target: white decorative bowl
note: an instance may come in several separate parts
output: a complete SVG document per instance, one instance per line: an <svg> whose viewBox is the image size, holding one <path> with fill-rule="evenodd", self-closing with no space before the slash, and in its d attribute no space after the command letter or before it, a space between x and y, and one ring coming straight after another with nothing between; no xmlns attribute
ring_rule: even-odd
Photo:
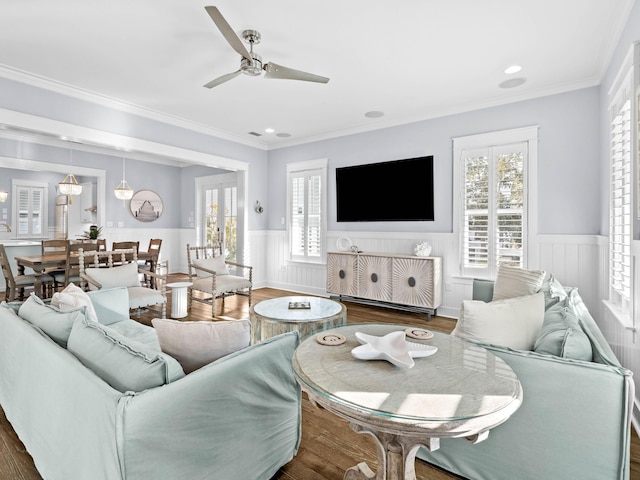
<svg viewBox="0 0 640 480"><path fill-rule="evenodd" d="M356 358L363 360L386 360L395 365L401 368L412 368L415 364L413 358L424 357L432 355L437 352L437 347L421 344L406 341L405 331L396 331L381 337L366 334L359 332L355 333L356 338L362 345L352 349L352 355Z"/></svg>

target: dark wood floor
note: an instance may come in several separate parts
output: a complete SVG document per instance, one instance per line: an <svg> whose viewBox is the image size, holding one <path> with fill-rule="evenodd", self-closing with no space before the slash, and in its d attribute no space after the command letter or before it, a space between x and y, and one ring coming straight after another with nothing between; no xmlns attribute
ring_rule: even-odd
<svg viewBox="0 0 640 480"><path fill-rule="evenodd" d="M343 478L344 471L364 460L375 470L376 460L374 444L368 436L357 434L350 429L347 422L325 410L314 407L304 396L302 405L303 411L302 440L298 455L280 470L271 480L339 480ZM0 480L41 480L32 460L0 409ZM365 322L381 322L423 326L442 332L450 332L455 324L455 320L435 316L427 324L425 315L351 303L347 303L348 323ZM443 480L460 478L418 460L416 464L416 476L418 480ZM226 300L225 312L218 319L248 318L247 299L231 297ZM640 480L640 442L637 435L633 432L631 452L631 480ZM257 289L253 295L253 303L280 296L296 295L292 292L272 289ZM210 307L195 302L186 320L211 320ZM143 315L140 321L149 325L152 317ZM171 281L183 280L178 276L172 276Z"/></svg>

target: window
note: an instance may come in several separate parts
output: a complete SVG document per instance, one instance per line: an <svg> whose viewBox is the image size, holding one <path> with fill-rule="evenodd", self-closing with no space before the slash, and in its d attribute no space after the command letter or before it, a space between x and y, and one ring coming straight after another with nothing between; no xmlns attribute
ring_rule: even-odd
<svg viewBox="0 0 640 480"><path fill-rule="evenodd" d="M633 146L632 137L633 111L632 107L633 89L632 48L609 93L610 139L610 200L609 223L609 302L618 309L623 316L630 317L632 301L631 291L632 273L632 249L633 181Z"/></svg>
<svg viewBox="0 0 640 480"><path fill-rule="evenodd" d="M48 236L48 184L39 182L33 182L22 180L13 180L12 184L13 196L13 216L15 224L16 238L42 238Z"/></svg>
<svg viewBox="0 0 640 480"><path fill-rule="evenodd" d="M527 266L528 204L528 180L537 155L537 127L519 129L454 139L454 173L456 181L455 212L460 244L461 274L474 277L494 278L500 264L523 267Z"/></svg>
<svg viewBox="0 0 640 480"><path fill-rule="evenodd" d="M296 163L287 165L288 219L288 231L290 260L317 263L322 262L325 250L324 243L326 227L326 180L327 160L322 160Z"/></svg>

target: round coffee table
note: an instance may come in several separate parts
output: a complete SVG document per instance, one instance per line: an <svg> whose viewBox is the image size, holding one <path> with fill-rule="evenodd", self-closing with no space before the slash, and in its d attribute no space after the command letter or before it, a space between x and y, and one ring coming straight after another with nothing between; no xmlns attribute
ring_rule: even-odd
<svg viewBox="0 0 640 480"><path fill-rule="evenodd" d="M437 353L424 358L416 358L414 367L405 370L383 360L361 360L354 358L351 350L360 345L354 334L359 332L378 337L404 330L406 326L389 324L352 324L326 333L344 336L346 340L344 344L325 346L310 336L294 352L293 365L297 380L312 402L349 421L354 431L372 436L377 445L379 471L375 473L363 462L347 470L344 480L415 480L414 461L419 447L424 447L431 451L437 450L441 438L463 437L476 444L487 438L491 429L507 420L521 405L523 396L522 387L515 373L503 360L483 348L454 336L435 332L431 339L408 341L437 347Z"/></svg>
<svg viewBox="0 0 640 480"><path fill-rule="evenodd" d="M256 304L250 308L250 312L252 344L258 343L266 339L285 332L298 331L302 339L314 333L346 325L346 307L341 303L321 297L301 296L286 296L263 301ZM302 308L306 303L309 308Z"/></svg>

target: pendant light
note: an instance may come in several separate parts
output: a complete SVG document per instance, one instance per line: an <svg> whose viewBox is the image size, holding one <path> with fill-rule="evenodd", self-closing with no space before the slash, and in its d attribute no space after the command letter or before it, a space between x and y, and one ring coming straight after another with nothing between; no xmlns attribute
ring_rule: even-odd
<svg viewBox="0 0 640 480"><path fill-rule="evenodd" d="M123 178L117 187L114 188L114 193L117 198L123 200L123 208L126 204L125 201L131 199L134 192L132 188L130 188L125 178L125 159L123 156Z"/></svg>
<svg viewBox="0 0 640 480"><path fill-rule="evenodd" d="M60 194L69 196L69 204L72 204L72 196L76 195L80 195L82 192L82 185L79 184L75 176L71 172L64 177L63 181L58 184ZM70 167L72 164L72 150L70 147L69 151L70 159Z"/></svg>

